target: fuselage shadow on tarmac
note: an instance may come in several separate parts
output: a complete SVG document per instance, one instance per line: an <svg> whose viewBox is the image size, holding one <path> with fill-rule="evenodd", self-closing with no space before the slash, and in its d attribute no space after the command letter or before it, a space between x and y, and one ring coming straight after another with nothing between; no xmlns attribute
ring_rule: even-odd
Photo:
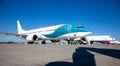
<svg viewBox="0 0 120 66"><path fill-rule="evenodd" d="M110 49L95 48L82 47L78 47L80 48L76 48L76 50L72 55L73 63L69 62L60 61L52 62L49 63L44 66L96 66L95 57L94 59L94 54L93 54L88 51L91 51L105 55L119 59L120 59L120 50Z"/></svg>

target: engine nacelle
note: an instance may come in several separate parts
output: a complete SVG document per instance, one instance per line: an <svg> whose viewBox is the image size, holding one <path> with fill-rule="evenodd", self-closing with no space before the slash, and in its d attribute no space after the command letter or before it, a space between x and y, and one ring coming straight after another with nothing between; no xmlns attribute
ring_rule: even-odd
<svg viewBox="0 0 120 66"><path fill-rule="evenodd" d="M35 41L39 38L38 37L37 35L28 35L26 38L26 40L31 41Z"/></svg>

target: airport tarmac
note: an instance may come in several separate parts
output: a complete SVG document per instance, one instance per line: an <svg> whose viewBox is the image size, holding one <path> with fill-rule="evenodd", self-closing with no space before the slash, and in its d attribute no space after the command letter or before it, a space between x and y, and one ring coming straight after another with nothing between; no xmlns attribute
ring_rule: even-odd
<svg viewBox="0 0 120 66"><path fill-rule="evenodd" d="M48 44L44 45L40 44L0 44L0 66L120 66L120 45L60 45Z"/></svg>

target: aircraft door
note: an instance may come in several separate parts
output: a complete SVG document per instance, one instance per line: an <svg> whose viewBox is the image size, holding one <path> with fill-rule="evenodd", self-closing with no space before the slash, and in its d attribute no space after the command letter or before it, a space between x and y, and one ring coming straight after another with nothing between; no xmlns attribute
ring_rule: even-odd
<svg viewBox="0 0 120 66"><path fill-rule="evenodd" d="M67 30L69 34L71 31L72 25L68 25L68 26ZM66 36L68 37L68 44L71 39L71 35Z"/></svg>
<svg viewBox="0 0 120 66"><path fill-rule="evenodd" d="M68 25L68 32L71 32L72 25Z"/></svg>

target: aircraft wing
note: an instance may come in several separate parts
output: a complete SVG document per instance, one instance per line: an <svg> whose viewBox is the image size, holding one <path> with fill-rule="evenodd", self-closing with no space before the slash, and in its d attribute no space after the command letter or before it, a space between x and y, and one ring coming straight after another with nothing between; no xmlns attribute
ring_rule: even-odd
<svg viewBox="0 0 120 66"><path fill-rule="evenodd" d="M0 34L10 35L21 36L26 37L27 35L14 33L8 32L0 32Z"/></svg>

